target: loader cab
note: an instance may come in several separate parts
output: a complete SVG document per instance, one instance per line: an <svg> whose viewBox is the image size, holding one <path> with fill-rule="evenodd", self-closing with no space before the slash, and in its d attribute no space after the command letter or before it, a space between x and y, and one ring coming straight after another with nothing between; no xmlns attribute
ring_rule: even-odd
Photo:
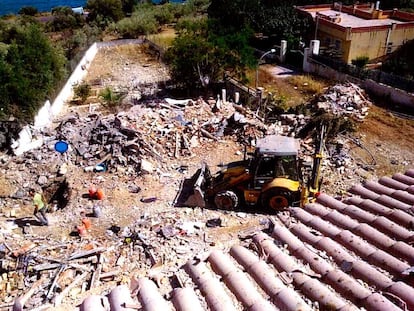
<svg viewBox="0 0 414 311"><path fill-rule="evenodd" d="M256 158L254 165L253 171L254 175L254 189L262 189L263 185L274 180L276 178L283 178L295 181L299 181L300 179L298 163L296 155L292 155L276 156L272 154L263 154Z"/></svg>
<svg viewBox="0 0 414 311"><path fill-rule="evenodd" d="M297 139L290 137L275 135L271 135L259 140L258 140L253 159L255 163L253 163L255 176L264 178L268 177L273 178L286 178L299 181L300 175L299 176L298 156L300 145Z"/></svg>
<svg viewBox="0 0 414 311"><path fill-rule="evenodd" d="M250 168L252 178L248 187L245 192L245 201L248 203L255 203L259 202L265 206L271 206L271 208L276 210L287 206L298 200L301 178L298 158L299 148L299 142L296 138L276 135L270 135L258 141Z"/></svg>

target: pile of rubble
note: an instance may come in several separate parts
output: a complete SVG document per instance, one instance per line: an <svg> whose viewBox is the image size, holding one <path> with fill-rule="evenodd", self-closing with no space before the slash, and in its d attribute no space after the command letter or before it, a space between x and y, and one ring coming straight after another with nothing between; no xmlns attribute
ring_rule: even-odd
<svg viewBox="0 0 414 311"><path fill-rule="evenodd" d="M3 302L0 307L9 307L13 306L13 310L41 310L35 307L61 307L63 311L70 305L75 305L86 292L102 291L119 282L129 281L131 277L146 276L153 280L162 288L168 287L167 281L175 269L185 263L189 255L206 253L213 246L221 246L219 237L225 230L228 243L233 243L241 237L247 236L262 226L264 229L268 222L262 215L252 215L248 218L246 213L239 212L225 217L217 211L209 210L183 208L179 210L162 212L155 215L145 213L137 217L139 219L124 227L116 226L109 227L105 235L99 236L91 231L79 240L72 240L71 243L26 235L26 239L8 234L0 245L2 277L0 284L2 290L0 296Z"/></svg>
<svg viewBox="0 0 414 311"><path fill-rule="evenodd" d="M350 82L345 84L340 84L330 87L323 95L318 98L316 105L317 109L332 113L337 116L349 117L356 121L363 121L368 114L369 107L371 104L363 90L355 84Z"/></svg>
<svg viewBox="0 0 414 311"><path fill-rule="evenodd" d="M263 136L266 131L266 126L258 120L250 119L239 113L231 103L222 104L219 112L215 103L211 105L202 100L194 101L185 101L185 105L179 101L165 100L155 103L150 103L137 105L124 112L114 115L102 116L98 114L90 114L86 116L72 115L64 118L57 127L48 133L42 133L45 140L49 142L49 148L59 140L70 142L71 151L67 155L67 159L82 167L86 170L108 170L112 172L119 172L127 169L129 174L136 174L140 172L143 159L156 160L162 168L163 158L178 158L192 155L192 150L200 145L203 139L218 140L225 135L234 135L247 141L256 139Z"/></svg>
<svg viewBox="0 0 414 311"><path fill-rule="evenodd" d="M11 187L8 195L0 197L3 215L9 217L33 183L43 186L58 176L65 176L68 170L63 168L68 162L72 168L79 168L83 174L105 173L94 177L102 183L109 181L112 185L124 182L130 186L132 180L136 187L128 192L138 193L150 177L159 183L161 176L182 177L178 171L181 162L188 163L188 159L197 159L206 152L206 144L215 145L226 138L248 146L253 145L256 139L268 134L278 134L294 136L309 123L311 116L299 115L281 115L277 121L271 124L266 124L252 112L240 105L220 100L188 100L182 101L166 99L164 100L143 102L133 106L128 111L103 116L95 111L84 116L76 113L58 120L56 128L34 134L43 137L44 143L40 149L29 151L22 157L3 156L0 169ZM2 299L8 307L12 305L17 296L22 310L24 305L33 309L41 304L60 305L64 299L69 299L72 304L84 292L98 287L102 290L106 283L120 282L132 271L139 273L150 268L150 278L162 285L165 276L188 259L189 254L200 254L213 245L220 243L219 235L223 234L227 242L267 223L262 215L237 212L224 213L211 210L175 208L168 202L159 202L157 197L142 197L139 208L128 201L128 209L135 211L135 219L124 225L116 222L121 211L99 202L104 212L104 217L96 219L91 214L93 225L99 224L104 227L104 231L92 228L87 236L79 236L75 231L69 243L47 238L38 238L31 230L24 231L24 235L14 233L15 229L26 226L12 220L1 224L0 233L4 242L0 246ZM59 223L63 226L74 221L67 218L77 218L80 210L91 204L88 198L84 198L78 190L76 199L66 202L67 210L60 210L55 217L62 217ZM356 94L361 96L354 85L334 87L341 101L347 94L356 100ZM58 141L69 142L69 151L59 155L53 148ZM309 138L302 141L304 152L310 158L313 154L313 140ZM81 173L74 171L72 177L86 185L89 181L84 180ZM140 175L144 178L139 187L134 183ZM331 99L333 105L342 106L338 101ZM72 178L65 188L74 186ZM324 98L328 101L334 95L330 93ZM344 165L339 159L335 157L335 162ZM350 110L344 106L344 113Z"/></svg>

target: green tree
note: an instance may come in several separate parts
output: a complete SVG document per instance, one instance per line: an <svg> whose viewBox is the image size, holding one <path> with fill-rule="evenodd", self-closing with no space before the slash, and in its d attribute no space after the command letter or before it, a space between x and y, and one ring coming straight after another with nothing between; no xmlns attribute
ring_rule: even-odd
<svg viewBox="0 0 414 311"><path fill-rule="evenodd" d="M368 56L360 56L356 58L352 60L351 59L351 63L357 67L362 69L363 68L368 64L369 58Z"/></svg>
<svg viewBox="0 0 414 311"><path fill-rule="evenodd" d="M3 91L0 100L1 106L7 111L18 110L22 113L21 118L30 121L37 110L52 93L64 75L64 69L65 59L60 51L53 47L48 39L37 24L28 24L26 25L16 25L7 30L7 52L0 57L0 63L1 79L8 82L2 84Z"/></svg>
<svg viewBox="0 0 414 311"><path fill-rule="evenodd" d="M174 8L177 4L165 3L167 4L155 6L154 11L154 16L159 23L162 24L167 24L173 22L175 17L174 16Z"/></svg>
<svg viewBox="0 0 414 311"><path fill-rule="evenodd" d="M105 27L112 22L116 22L120 20L124 17L122 2L121 0L88 0L86 7L88 9L89 13L88 17L90 21L97 23L100 27Z"/></svg>
<svg viewBox="0 0 414 311"><path fill-rule="evenodd" d="M108 28L114 32L118 33L121 37L128 38L135 38L141 35L146 34L156 33L158 31L159 25L154 15L151 11L147 10L136 10L130 18L125 18L121 20L117 23L112 25Z"/></svg>
<svg viewBox="0 0 414 311"><path fill-rule="evenodd" d="M70 7L60 6L61 7L56 7L52 9L52 16L54 17L51 21L47 23L47 27L49 31L54 31L52 32L61 31L67 29L73 30L74 29L81 28L85 23L83 17L79 14L74 13Z"/></svg>
<svg viewBox="0 0 414 311"><path fill-rule="evenodd" d="M125 96L126 95L118 92L115 92L112 88L108 87L107 87L99 93L99 96L103 101L102 105L108 109L112 111L115 111L122 101Z"/></svg>
<svg viewBox="0 0 414 311"><path fill-rule="evenodd" d="M404 44L391 54L384 61L381 67L381 70L398 75L403 76L412 80L414 76L414 59L412 56L414 52L414 40L410 40Z"/></svg>
<svg viewBox="0 0 414 311"><path fill-rule="evenodd" d="M195 15L207 13L208 8L210 5L211 1L209 0L187 0L184 6L181 5L180 7L185 7L186 10L190 10L188 11L191 12Z"/></svg>
<svg viewBox="0 0 414 311"><path fill-rule="evenodd" d="M128 16L129 15L134 11L134 6L137 5L138 1L136 0L122 0L122 9L124 13L124 15Z"/></svg>
<svg viewBox="0 0 414 311"><path fill-rule="evenodd" d="M260 1L258 0L244 1L246 0L212 0L210 5L208 9L208 15L210 19L214 19L216 24L230 32L241 27L250 27L251 23L253 19L254 15L260 8Z"/></svg>
<svg viewBox="0 0 414 311"><path fill-rule="evenodd" d="M209 19L213 19L219 28L230 33L237 31L242 28L251 29L257 33L261 33L270 38L269 46L280 43L282 39L287 40L289 44L295 44L299 39L300 35L309 28L307 20L299 18L294 8L298 1L286 0L275 1L271 0L253 0L249 1L241 0L212 0L208 10Z"/></svg>
<svg viewBox="0 0 414 311"><path fill-rule="evenodd" d="M66 57L77 65L76 63L80 60L82 52L84 52L93 42L100 41L102 32L97 26L90 26L87 24L81 28L73 30L72 34L62 42L63 49L64 47Z"/></svg>
<svg viewBox="0 0 414 311"><path fill-rule="evenodd" d="M24 6L26 7L22 7L18 12L19 15L23 15L36 16L34 15L38 14L38 9L36 7L30 6Z"/></svg>
<svg viewBox="0 0 414 311"><path fill-rule="evenodd" d="M1 115L7 112L10 104L11 104L10 83L10 77L11 77L13 73L13 69L10 65L5 59L4 55L0 55L0 94L2 94L0 98L0 115Z"/></svg>
<svg viewBox="0 0 414 311"><path fill-rule="evenodd" d="M232 73L242 77L246 67L253 67L255 63L252 52L247 43L247 38L251 35L246 32L239 32L232 34L219 35L210 31L210 27L207 19L196 19L192 20L187 19L180 22L177 26L178 34L171 47L167 50L166 59L170 66L172 78L178 83L186 87L208 87L210 82L215 82L221 79L225 71L231 71Z"/></svg>

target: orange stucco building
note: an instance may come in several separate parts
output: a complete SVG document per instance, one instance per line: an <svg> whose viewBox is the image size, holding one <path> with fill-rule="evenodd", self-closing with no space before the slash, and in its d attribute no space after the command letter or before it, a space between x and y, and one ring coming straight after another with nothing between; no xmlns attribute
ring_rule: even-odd
<svg viewBox="0 0 414 311"><path fill-rule="evenodd" d="M337 3L333 4L300 6L295 8L301 13L312 17L315 24L315 39L320 40L321 48L329 48L334 49L341 53L343 60L348 63L359 57L367 56L371 60L376 60L394 51L399 47L408 41L414 39L414 14L401 11L397 9L384 11L379 9L379 1L375 4L362 4L347 6Z"/></svg>

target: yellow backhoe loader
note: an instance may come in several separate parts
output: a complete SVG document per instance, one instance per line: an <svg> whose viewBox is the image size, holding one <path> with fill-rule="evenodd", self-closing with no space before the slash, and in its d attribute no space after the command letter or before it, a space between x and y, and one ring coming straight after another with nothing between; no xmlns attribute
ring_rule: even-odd
<svg viewBox="0 0 414 311"><path fill-rule="evenodd" d="M322 127L316 146L311 176L304 182L299 154L300 146L299 140L291 137L276 135L269 135L257 141L255 151L242 161L229 163L213 176L207 164L203 163L201 168L189 179L183 182L175 201L175 206L201 207L214 206L220 209L234 209L246 206L259 206L277 211L290 206L301 206L316 197L320 187L320 171L325 131L325 127Z"/></svg>

